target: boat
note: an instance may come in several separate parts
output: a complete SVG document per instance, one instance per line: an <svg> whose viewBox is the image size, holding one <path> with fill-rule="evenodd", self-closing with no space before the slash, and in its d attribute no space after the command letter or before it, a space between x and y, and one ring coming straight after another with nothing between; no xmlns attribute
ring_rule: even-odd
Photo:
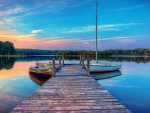
<svg viewBox="0 0 150 113"><path fill-rule="evenodd" d="M47 63L40 63L36 62L36 66L31 66L29 69L29 73L36 74L37 75L51 77L53 75L52 64L51 62ZM55 72L59 70L59 63L55 63Z"/></svg>
<svg viewBox="0 0 150 113"><path fill-rule="evenodd" d="M96 64L92 63L94 64L90 64L90 72L94 72L92 73L97 72L109 72L113 71L118 70L121 68L121 65L115 64L108 64L94 63ZM86 66L85 66L86 68L88 67Z"/></svg>
<svg viewBox="0 0 150 113"><path fill-rule="evenodd" d="M36 62L36 66L41 66L45 68L52 68L52 62L46 63L42 63ZM58 69L59 67L59 63L55 63L55 68ZM63 66L63 64L60 65Z"/></svg>
<svg viewBox="0 0 150 113"><path fill-rule="evenodd" d="M36 74L34 74L29 72L30 79L36 83L37 84L41 86L42 85L49 79L52 77L44 76L40 76Z"/></svg>
<svg viewBox="0 0 150 113"><path fill-rule="evenodd" d="M105 79L115 77L123 74L120 73L122 72L118 70L117 71L105 72L96 73L92 73L91 76L96 80Z"/></svg>
<svg viewBox="0 0 150 113"><path fill-rule="evenodd" d="M120 69L122 65L116 64L107 64L109 63L106 64L102 63L98 63L97 58L97 36L98 34L97 29L97 25L98 21L97 23L98 19L98 10L97 12L98 8L98 4L96 1L96 63L90 63L90 72L108 72L118 70ZM87 65L85 65L86 70L87 69Z"/></svg>
<svg viewBox="0 0 150 113"><path fill-rule="evenodd" d="M36 74L37 75L50 77L54 74L53 73L52 68L46 68L42 66L31 66L29 69L29 73Z"/></svg>

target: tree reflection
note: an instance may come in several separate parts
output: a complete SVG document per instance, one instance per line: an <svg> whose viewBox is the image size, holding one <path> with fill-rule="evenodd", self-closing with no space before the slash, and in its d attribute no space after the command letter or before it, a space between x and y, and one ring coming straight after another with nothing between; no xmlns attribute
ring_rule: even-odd
<svg viewBox="0 0 150 113"><path fill-rule="evenodd" d="M28 57L0 57L0 70L4 69L8 69L6 70L13 68L13 66L15 63L16 62L24 62L39 61L49 61L49 63L52 59L53 58L55 57L56 61L57 59L58 61L59 57L64 57L62 56L30 56ZM121 62L125 61L130 62L143 63L150 62L150 57L147 56L143 57L102 57L100 56L99 55L98 60L113 62L113 61L117 62ZM66 56L65 55L64 60L75 60L79 61L80 60L80 56ZM90 56L90 60L95 60L95 56ZM87 56L84 56L84 60L86 60Z"/></svg>
<svg viewBox="0 0 150 113"><path fill-rule="evenodd" d="M0 60L0 70L5 69L9 70L9 69L13 68L14 63L15 65L16 58L12 57L1 57Z"/></svg>
<svg viewBox="0 0 150 113"><path fill-rule="evenodd" d="M130 62L143 63L150 62L150 57L102 57L98 59L100 60L104 60L109 61L113 62L111 61L121 62L125 61Z"/></svg>

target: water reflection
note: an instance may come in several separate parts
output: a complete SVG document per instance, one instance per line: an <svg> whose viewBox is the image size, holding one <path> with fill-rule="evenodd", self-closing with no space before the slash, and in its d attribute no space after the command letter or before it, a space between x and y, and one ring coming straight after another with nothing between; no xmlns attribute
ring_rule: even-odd
<svg viewBox="0 0 150 113"><path fill-rule="evenodd" d="M111 78L117 76L122 75L121 72L122 71L116 70L118 71L107 72L95 73L91 73L91 76L96 80L104 79Z"/></svg>
<svg viewBox="0 0 150 113"><path fill-rule="evenodd" d="M0 60L0 70L4 69L8 69L6 70L13 68L14 63L15 65L16 58L12 57L14 58L6 57L1 57Z"/></svg>
<svg viewBox="0 0 150 113"><path fill-rule="evenodd" d="M120 69L123 76L111 77L113 78L107 79L103 79L96 81L100 84L107 90L124 105L130 110L134 113L150 113L150 92L150 63L140 63L138 64L134 62L122 62L122 68Z"/></svg>
<svg viewBox="0 0 150 113"><path fill-rule="evenodd" d="M8 69L6 70L13 68L13 67L16 61L17 62L21 62L24 61L22 62L26 61L25 62L29 61L27 62L36 61L51 61L53 57L55 57L56 61L57 60L59 59L59 55L58 57L55 56L30 56L26 57L16 57L18 58L12 57L0 57L0 70L4 69ZM106 61L113 62L113 61L117 62L121 62L125 61L130 62L143 63L150 62L150 57L146 56L144 58L144 56L142 57L98 57L98 60L102 61ZM80 57L78 56L65 56L65 58L64 59L69 61L72 60L79 61ZM96 58L92 56L91 57L90 55L90 59L93 60ZM86 61L86 56L84 58Z"/></svg>
<svg viewBox="0 0 150 113"><path fill-rule="evenodd" d="M41 86L42 85L49 79L52 77L42 76L41 76L31 73L29 73L30 77L30 79L36 83L37 84Z"/></svg>
<svg viewBox="0 0 150 113"><path fill-rule="evenodd" d="M123 57L101 57L100 60L112 61L121 62L125 61L130 62L136 62L137 64L142 63L150 62L150 57L146 56L132 56L134 57L127 56L129 57L123 56L125 57L121 56Z"/></svg>
<svg viewBox="0 0 150 113"><path fill-rule="evenodd" d="M4 69L0 70L0 113L7 113L11 110L17 105L24 99L30 95L34 91L40 86L36 84L31 80L29 78L29 73L28 75L29 66L34 65L35 65L35 62L15 62L15 63L12 68L8 70L3 68Z"/></svg>

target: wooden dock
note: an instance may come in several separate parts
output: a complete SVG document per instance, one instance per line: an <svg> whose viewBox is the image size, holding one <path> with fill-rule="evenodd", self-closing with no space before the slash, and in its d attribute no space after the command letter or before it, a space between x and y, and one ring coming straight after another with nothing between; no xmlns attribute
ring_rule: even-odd
<svg viewBox="0 0 150 113"><path fill-rule="evenodd" d="M51 78L38 89L29 97L24 100L9 113L131 113L131 111L129 110L123 105L106 90L95 81L92 77L87 75L86 69L82 69L81 65L64 65L61 70L56 73L55 75L56 76Z"/></svg>

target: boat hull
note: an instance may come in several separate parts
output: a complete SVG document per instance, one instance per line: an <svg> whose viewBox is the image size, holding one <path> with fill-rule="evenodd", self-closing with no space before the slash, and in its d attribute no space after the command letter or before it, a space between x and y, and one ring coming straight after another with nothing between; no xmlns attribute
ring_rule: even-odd
<svg viewBox="0 0 150 113"><path fill-rule="evenodd" d="M43 76L36 74L34 74L30 72L29 73L31 80L32 80L37 84L41 86L42 85L49 79L52 77L47 76Z"/></svg>
<svg viewBox="0 0 150 113"><path fill-rule="evenodd" d="M121 65L120 65L114 64L116 65L110 64L111 65L107 64L90 64L90 72L109 72L119 70L121 67ZM87 66L84 67L87 69Z"/></svg>

